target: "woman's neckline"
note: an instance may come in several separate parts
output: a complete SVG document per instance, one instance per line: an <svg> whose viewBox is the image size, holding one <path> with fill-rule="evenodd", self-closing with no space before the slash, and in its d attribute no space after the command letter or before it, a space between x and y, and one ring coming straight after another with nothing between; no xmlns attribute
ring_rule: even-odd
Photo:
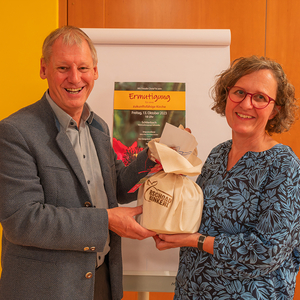
<svg viewBox="0 0 300 300"><path fill-rule="evenodd" d="M267 148L267 146L264 150L258 151L250 150L243 152L243 154L238 155L234 158L230 158L230 154L232 150L232 140L230 140L230 148L226 156L227 161L226 162L226 173L228 172L238 164L238 162L248 154L251 153L258 155L259 154L263 154L280 146L283 144L277 142L273 145L272 146ZM230 163L230 167L229 164L229 160L231 159L234 160Z"/></svg>

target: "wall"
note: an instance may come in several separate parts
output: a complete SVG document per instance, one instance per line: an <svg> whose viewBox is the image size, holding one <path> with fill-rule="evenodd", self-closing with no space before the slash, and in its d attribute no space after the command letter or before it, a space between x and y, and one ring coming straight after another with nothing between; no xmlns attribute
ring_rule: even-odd
<svg viewBox="0 0 300 300"><path fill-rule="evenodd" d="M300 21L299 17L300 5L300 1L296 0L283 1L281 0L268 0L266 30L266 55L279 62L285 71L289 79L296 88L296 96L298 100L300 96L300 77L298 71L300 67L300 53L299 49L300 45L300 40L298 37L300 30ZM300 141L299 137L300 127L300 121L297 121L288 133L273 136L277 141L290 146L300 158ZM298 294L296 299L300 299L300 273L298 276Z"/></svg>
<svg viewBox="0 0 300 300"><path fill-rule="evenodd" d="M258 55L264 55L277 61L282 65L290 80L296 88L296 98L300 96L300 78L298 74L300 67L300 39L297 38L297 34L300 30L300 21L299 17L300 1L296 0L283 1L279 0L165 0L113 0L59 0L68 13L62 16L65 24L88 28L178 28L187 29L191 28L208 29L230 29L232 34L231 53L231 60L241 56ZM300 140L298 136L300 129L300 121L297 121L289 132L273 136L276 140L291 147L300 158ZM150 299L172 299L172 295L165 295L150 293ZM300 273L299 275L294 299L300 299ZM125 293L124 299L136 299L137 295L133 293Z"/></svg>
<svg viewBox="0 0 300 300"><path fill-rule="evenodd" d="M1 102L0 119L2 119L19 109L40 99L47 87L47 83L39 78L39 60L41 56L41 48L44 38L51 31L58 27L58 0L26 0L18 0L16 1L2 1L1 6L1 14L0 23L2 40L1 53L2 62L1 77ZM2 229L0 225L0 236L2 233Z"/></svg>
<svg viewBox="0 0 300 300"><path fill-rule="evenodd" d="M65 24L73 25L85 28L178 28L187 29L191 28L208 29L230 29L232 34L231 53L231 60L241 56L258 55L264 55L278 61L283 67L289 78L296 88L296 97L299 97L300 85L300 78L297 73L300 67L300 39L295 38L295 33L300 31L300 21L298 14L300 7L300 1L296 0L283 1L279 0L179 0L116 0L112 1L106 0L59 0L68 13L63 16ZM300 141L298 134L300 127L299 120L293 127L290 132L274 136L276 140L290 146L300 158Z"/></svg>

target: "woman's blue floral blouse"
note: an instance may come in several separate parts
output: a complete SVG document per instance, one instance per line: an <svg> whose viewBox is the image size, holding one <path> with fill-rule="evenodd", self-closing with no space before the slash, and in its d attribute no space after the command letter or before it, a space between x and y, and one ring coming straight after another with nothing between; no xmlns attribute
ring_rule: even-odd
<svg viewBox="0 0 300 300"><path fill-rule="evenodd" d="M282 300L293 299L297 273L299 269L300 251L300 161L289 147L279 144L264 152L247 152L230 171L226 171L228 154L231 148L232 141L227 141L214 148L210 154L203 167L202 173L197 180L204 193L204 205L200 233L215 237L214 250L214 256L205 252L201 252L196 248L185 247L180 249L180 263L176 280L175 299L213 299L218 300L241 299L259 299L263 300L278 299Z"/></svg>

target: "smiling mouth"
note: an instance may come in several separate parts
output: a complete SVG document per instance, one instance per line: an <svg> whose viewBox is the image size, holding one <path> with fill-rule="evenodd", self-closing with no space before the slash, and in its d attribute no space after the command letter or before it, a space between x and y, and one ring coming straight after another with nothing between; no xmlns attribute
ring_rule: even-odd
<svg viewBox="0 0 300 300"><path fill-rule="evenodd" d="M254 118L254 117L246 115L240 114L241 113L236 113L239 117L247 119L251 119Z"/></svg>
<svg viewBox="0 0 300 300"><path fill-rule="evenodd" d="M65 88L66 91L71 94L78 94L83 88L82 86L81 88L73 89L69 89Z"/></svg>

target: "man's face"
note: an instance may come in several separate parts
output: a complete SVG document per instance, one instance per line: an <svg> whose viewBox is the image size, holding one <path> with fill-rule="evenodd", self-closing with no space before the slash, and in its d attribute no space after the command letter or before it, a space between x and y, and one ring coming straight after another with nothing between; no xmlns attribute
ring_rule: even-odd
<svg viewBox="0 0 300 300"><path fill-rule="evenodd" d="M48 63L46 63L42 58L41 65L40 75L42 79L47 79L48 83L50 96L57 105L71 116L78 122L80 118L84 104L92 90L94 85L94 80L98 79L98 67L93 65L93 61L90 49L87 42L83 40L81 45L75 45L71 46L65 45L62 41L62 37L59 37L54 43L52 47L52 54Z"/></svg>

